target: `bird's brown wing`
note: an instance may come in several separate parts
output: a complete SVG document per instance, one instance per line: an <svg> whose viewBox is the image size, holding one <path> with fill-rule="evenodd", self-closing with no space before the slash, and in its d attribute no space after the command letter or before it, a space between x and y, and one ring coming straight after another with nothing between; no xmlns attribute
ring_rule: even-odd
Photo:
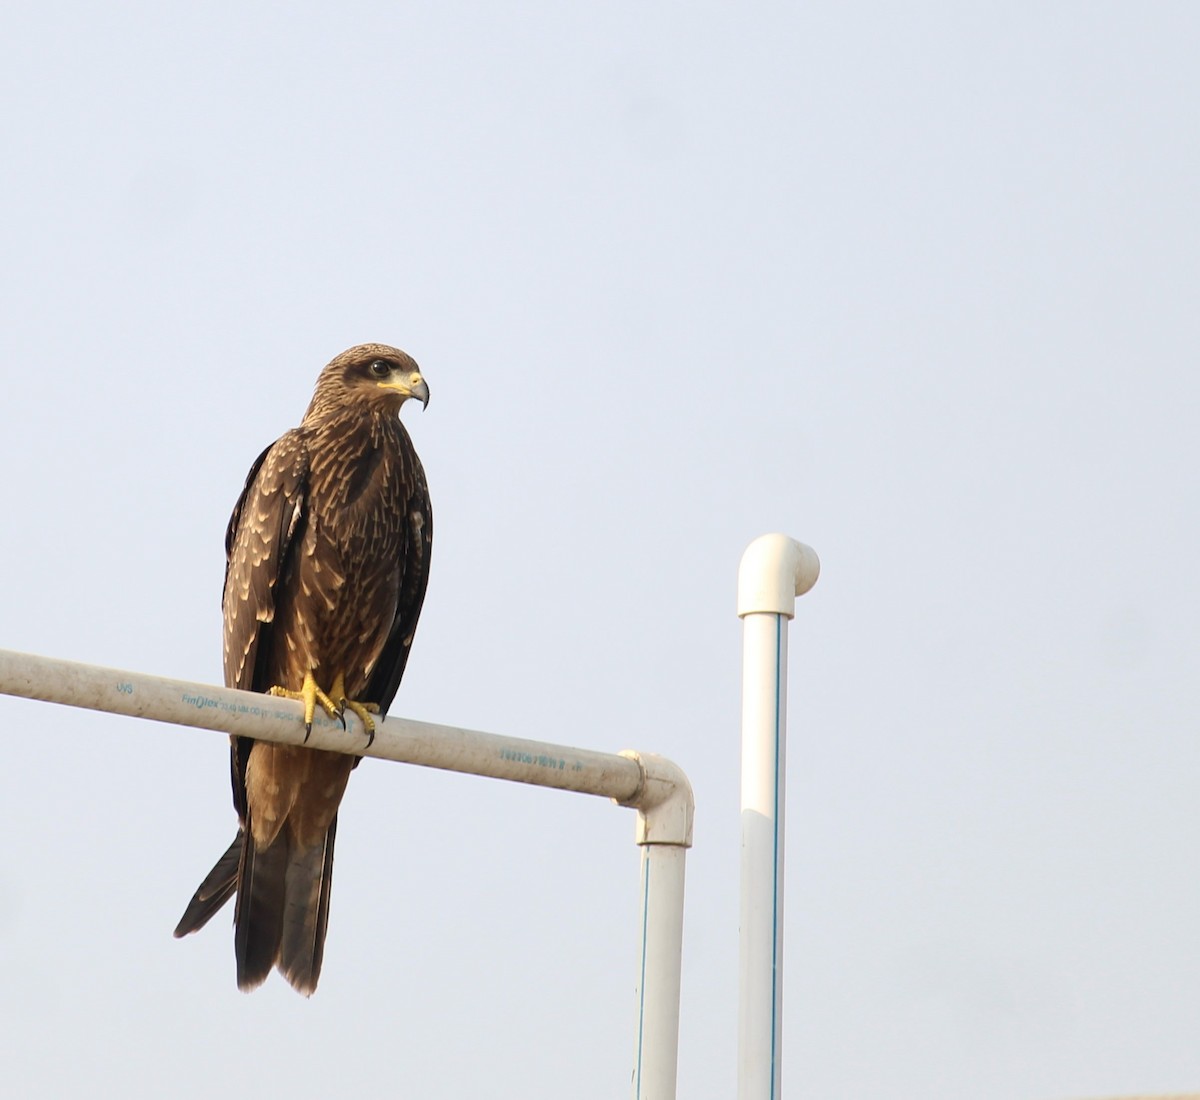
<svg viewBox="0 0 1200 1100"><path fill-rule="evenodd" d="M403 676L428 583L432 540L432 510L423 468L405 434L405 480L409 489L404 521L406 540L399 557L400 580L396 611L390 631L371 676L365 695L366 701L377 703L383 716L387 714Z"/></svg>
<svg viewBox="0 0 1200 1100"><path fill-rule="evenodd" d="M231 515L225 541L227 559L223 595L224 637L224 676L226 685L243 690L266 691L274 684L270 683L277 595L288 574L302 536L307 514L309 455L300 433L291 430L263 451L253 463ZM246 738L231 737L231 775L233 799L240 823L246 822L245 772L253 740Z"/></svg>
<svg viewBox="0 0 1200 1100"><path fill-rule="evenodd" d="M226 686L247 690L265 690L270 687L266 667L272 651L276 591L287 572L304 527L308 482L308 455L297 432L290 432L262 452L251 467L229 521L225 543L227 559L223 597L224 619L224 673ZM174 932L179 937L201 928L235 892L247 812L245 776L253 739L235 736L231 738L231 782L233 799L239 822L238 835L198 889Z"/></svg>
<svg viewBox="0 0 1200 1100"><path fill-rule="evenodd" d="M254 463L230 519L226 535L227 562L223 594L224 632L224 670L226 686L245 690L266 691L273 685L268 681L277 593L288 574L305 525L309 470L309 455L300 432L291 430L264 451Z"/></svg>

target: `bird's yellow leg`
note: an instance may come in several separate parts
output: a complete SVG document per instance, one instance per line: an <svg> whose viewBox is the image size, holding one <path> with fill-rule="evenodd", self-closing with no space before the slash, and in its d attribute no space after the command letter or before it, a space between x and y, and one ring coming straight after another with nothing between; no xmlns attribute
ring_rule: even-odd
<svg viewBox="0 0 1200 1100"><path fill-rule="evenodd" d="M380 712L378 704L368 702L364 703L346 698L343 673L339 673L336 677L330 694L338 703L340 714L348 709L359 717L368 736L368 746L373 742L376 728L375 722L372 715Z"/></svg>
<svg viewBox="0 0 1200 1100"><path fill-rule="evenodd" d="M316 707L318 703L330 718L342 719L342 710L327 693L321 690L310 671L306 673L303 685L300 691L295 691L279 686L270 687L268 694L304 701L304 718L306 730L306 741L310 734ZM333 694L335 698L340 690L336 685ZM337 684L341 683L340 676Z"/></svg>

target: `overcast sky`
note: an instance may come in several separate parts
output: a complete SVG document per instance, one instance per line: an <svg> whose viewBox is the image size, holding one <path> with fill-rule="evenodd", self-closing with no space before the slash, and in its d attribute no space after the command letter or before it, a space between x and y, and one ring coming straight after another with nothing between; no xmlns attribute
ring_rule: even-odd
<svg viewBox="0 0 1200 1100"><path fill-rule="evenodd" d="M200 681L220 681L223 530L252 458L301 416L321 366L364 340L401 345L422 364L433 400L403 412L426 467L435 508L433 579L395 714L614 751L628 747L670 755L692 776L698 805L685 931L679 1097L722 1100L735 1093L740 631L733 599L739 554L756 535L779 529L814 546L824 569L792 625L784 1092L792 1097L1038 1100L1200 1087L1200 766L1197 286L1200 263L1200 7L1190 3L578 4L105 5L11 1L0 15L0 358L4 387L1 646ZM275 976L253 996L236 991L229 913L181 943L170 935L187 899L234 832L224 736L0 698L8 755L0 786L9 831L0 873L0 1059L12 1096L508 1096L607 1100L627 1094L633 1047L638 859L632 813L598 800L371 762L355 771L342 813L322 987L306 1001Z"/></svg>

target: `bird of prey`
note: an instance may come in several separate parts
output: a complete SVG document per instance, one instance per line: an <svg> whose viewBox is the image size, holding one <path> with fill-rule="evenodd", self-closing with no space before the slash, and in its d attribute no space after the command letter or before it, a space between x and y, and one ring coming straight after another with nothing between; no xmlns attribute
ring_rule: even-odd
<svg viewBox="0 0 1200 1100"><path fill-rule="evenodd" d="M404 352L382 344L364 344L338 355L321 372L304 419L256 458L228 524L223 596L225 685L303 699L308 732L317 706L343 720L347 708L361 717L369 738L374 738L374 714L386 714L403 675L426 590L431 551L432 513L423 469L398 412L409 397L428 404L429 390L415 362ZM198 888L175 930L176 938L200 929L233 894L238 987L252 991L276 968L297 991L311 996L319 979L326 933L338 807L357 757L233 736L231 753L233 798L239 824L237 837Z"/></svg>

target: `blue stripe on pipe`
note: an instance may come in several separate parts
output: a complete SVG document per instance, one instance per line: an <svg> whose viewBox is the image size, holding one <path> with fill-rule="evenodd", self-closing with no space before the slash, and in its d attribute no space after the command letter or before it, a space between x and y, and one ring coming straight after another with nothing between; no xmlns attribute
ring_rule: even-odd
<svg viewBox="0 0 1200 1100"><path fill-rule="evenodd" d="M780 962L779 958L780 862L779 854L781 826L780 821L781 784L780 761L782 737L781 707L783 615L776 615L775 707L774 724L774 792L773 815L774 820L773 853L772 982L770 1084L770 1098L774 1100L777 1096L777 1038L779 1031L779 996L778 983Z"/></svg>

